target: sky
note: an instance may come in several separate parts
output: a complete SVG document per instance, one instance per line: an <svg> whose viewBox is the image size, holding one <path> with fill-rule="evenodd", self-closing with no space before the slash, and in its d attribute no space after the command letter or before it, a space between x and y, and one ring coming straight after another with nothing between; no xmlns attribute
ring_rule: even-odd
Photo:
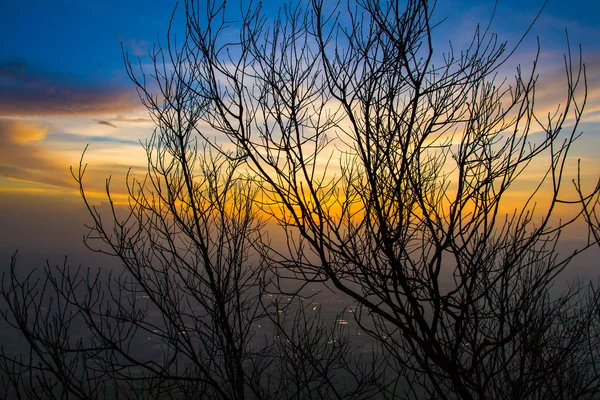
<svg viewBox="0 0 600 400"><path fill-rule="evenodd" d="M67 254L75 259L86 260L88 256L81 244L86 217L76 184L68 167L77 165L85 147L89 145L85 158L90 167L85 180L89 195L100 205L106 178L111 175L118 195L128 168L141 172L145 165L144 152L140 144L152 134L153 126L125 72L121 46L132 56L147 60L146 53L158 39L164 39L175 2L128 0L122 1L29 0L0 2L0 159L0 263L4 269L15 250L19 248L19 256L38 261L47 258L56 260ZM582 158L587 177L591 179L600 175L596 159L600 145L600 6L596 0L550 0L527 38L518 50L506 71L513 71L519 63L529 67L535 53L537 36L541 42L539 103L543 106L560 102L561 75L564 71L563 56L566 50L566 28L575 56L581 44L587 69L589 90L588 109L580 128L584 134L573 152L573 159ZM434 16L448 18L439 26L436 38L445 47L449 40L458 48L470 39L477 23L488 21L494 6L494 1L461 1L439 0ZM492 29L511 44L515 44L544 3L540 1L500 0ZM266 11L275 16L278 1L264 3Z"/></svg>

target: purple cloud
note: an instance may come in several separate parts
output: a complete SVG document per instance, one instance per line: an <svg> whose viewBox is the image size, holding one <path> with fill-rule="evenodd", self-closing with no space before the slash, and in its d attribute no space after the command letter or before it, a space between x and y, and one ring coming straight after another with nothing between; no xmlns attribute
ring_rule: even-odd
<svg viewBox="0 0 600 400"><path fill-rule="evenodd" d="M135 89L112 84L85 82L72 77L40 71L30 68L26 63L9 62L0 64L0 116L29 116L52 115L85 115L119 113L141 107Z"/></svg>

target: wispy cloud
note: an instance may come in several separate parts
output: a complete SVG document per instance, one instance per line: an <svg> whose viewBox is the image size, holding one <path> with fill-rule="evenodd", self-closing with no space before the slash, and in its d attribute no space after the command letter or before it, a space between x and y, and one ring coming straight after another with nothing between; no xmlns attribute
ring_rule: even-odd
<svg viewBox="0 0 600 400"><path fill-rule="evenodd" d="M76 184L69 171L69 165L76 166L81 155L80 151L88 144L93 145L86 154L85 163L91 163L86 173L85 184L89 192L101 197L104 191L107 177L115 176L112 182L112 192L121 197L126 192L125 177L128 171L134 176L143 176L148 169L138 160L143 160L143 151L139 141L109 136L68 133L52 133L42 125L31 120L0 118L0 176L15 181L55 186L59 188L75 189ZM64 150L75 144L78 150ZM0 189L3 193L9 186Z"/></svg>
<svg viewBox="0 0 600 400"><path fill-rule="evenodd" d="M118 127L110 122L102 120L95 120L98 124L103 125L109 126L113 128L117 128Z"/></svg>
<svg viewBox="0 0 600 400"><path fill-rule="evenodd" d="M125 46L126 50L134 55L139 57L147 55L149 50L151 50L153 45L147 41L133 38L129 38L122 41Z"/></svg>
<svg viewBox="0 0 600 400"><path fill-rule="evenodd" d="M42 183L64 187L73 187L73 181L68 174L68 167L55 161L44 149L39 142L47 136L48 131L42 127L26 122L8 119L0 119L0 176L18 180Z"/></svg>
<svg viewBox="0 0 600 400"><path fill-rule="evenodd" d="M116 117L110 120L114 122L136 123L146 123L151 124L153 123L152 119L148 118L136 117L138 118L128 118L121 116Z"/></svg>
<svg viewBox="0 0 600 400"><path fill-rule="evenodd" d="M562 55L555 53L542 54L540 60L542 65L539 69L539 76L535 92L535 108L537 117L543 122L547 121L547 115L553 115L565 112L565 106L569 100L568 81L564 63L562 64L554 62L550 66L546 66L548 59L561 59ZM590 122L594 120L594 115L600 108L600 53L583 54L586 75L584 80L583 69L580 78L574 98L578 107L582 107L584 98L586 102L582 122ZM573 73L576 74L579 61L578 56L573 55ZM572 121L574 108L572 103L569 112L568 121Z"/></svg>
<svg viewBox="0 0 600 400"><path fill-rule="evenodd" d="M117 138L112 136L86 135L77 134L71 133L53 133L46 136L45 139L50 141L57 142L80 143L111 143L123 145L132 145L139 146L141 142L134 140Z"/></svg>
<svg viewBox="0 0 600 400"><path fill-rule="evenodd" d="M85 82L71 76L65 76L35 69L24 63L9 62L0 64L0 116L34 116L57 115L85 115L119 113L139 108L140 102L134 89L112 84L102 84Z"/></svg>

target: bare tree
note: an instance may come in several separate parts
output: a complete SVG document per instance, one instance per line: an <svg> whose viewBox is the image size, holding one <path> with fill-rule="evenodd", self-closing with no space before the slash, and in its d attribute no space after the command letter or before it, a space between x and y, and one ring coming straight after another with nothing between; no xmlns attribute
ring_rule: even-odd
<svg viewBox="0 0 600 400"><path fill-rule="evenodd" d="M563 176L568 152L576 137L585 102L585 67L568 54L565 60L566 93L563 105L555 114L539 116L534 109L537 58L529 74L518 67L513 84L498 80L499 70L514 53L487 29L477 29L467 50L436 55L433 50L432 6L425 1L383 2L365 0L349 4L347 21L324 12L322 1L313 1L309 11L293 6L284 9L279 20L268 29L258 13L251 9L243 16L239 43L226 43L220 35L225 26L215 4L204 17L192 2L187 8L190 45L183 49L195 70L197 96L207 102L201 119L228 138L259 181L265 211L280 222L287 235L290 254L278 254L283 274L307 282L324 281L354 299L368 316L357 320L386 349L389 365L401 376L404 386L389 395L443 398L519 398L595 396L598 389L597 302L576 287L559 297L549 296L554 281L579 251L560 256L555 249L562 229L574 221L552 219L556 205L563 201ZM506 193L532 161L545 158L548 168L520 208L505 215ZM542 211L535 201L544 194L547 206ZM598 190L594 190L584 201L597 201ZM594 245L598 238L591 238L581 249ZM340 159L339 169L331 170L334 159Z"/></svg>
<svg viewBox="0 0 600 400"><path fill-rule="evenodd" d="M155 93L140 85L140 97L157 126L154 133L145 145L149 167L144 179L128 177L129 203L127 209L114 204L108 179L106 189L109 206L101 210L89 203L83 183L87 166L83 160L72 172L92 219L85 242L90 249L117 257L123 265L108 274L66 264L52 269L48 264L41 275L17 276L15 255L9 274L3 274L1 293L7 305L1 314L11 325L21 331L31 350L28 355L0 354L4 394L30 398L209 398L213 399L360 398L377 391L374 376L380 372L355 358L342 326L324 323L305 309L313 306L310 298L288 297L279 299L271 267L256 199L260 191L242 171L243 161L225 152L213 152L196 134L206 102L192 88L194 76L185 59L169 49L166 55L161 49L153 53Z"/></svg>
<svg viewBox="0 0 600 400"><path fill-rule="evenodd" d="M185 2L185 37L153 50L154 69L149 76L127 61L127 68L158 128L147 147L149 167L147 180L130 184L130 215L108 227L92 206L93 232L121 259L128 272L106 299L90 278L78 279L63 271L59 280L49 278L58 298L66 299L94 332L94 347L80 341L76 352L61 346L64 328L56 337L35 329L49 323L30 321L28 313L36 304L31 280L21 281L13 274L3 292L10 307L7 314L29 338L35 355L24 361L5 359L4 369L20 380L19 368L36 368L31 361L44 356L52 377L77 396L93 397L81 374L79 356L93 359L96 366L83 369L107 384L121 378L133 383L128 390L138 389L133 372L144 374L139 389L143 393L230 398L257 397L337 398L346 397L474 399L479 398L597 398L600 392L600 308L596 287L576 282L562 295L551 294L555 281L581 251L598 245L598 186L587 194L576 180L573 200L565 197L566 156L577 137L586 99L585 67L580 57L565 56L565 99L554 114L538 114L535 103L537 57L527 73L519 66L511 83L499 76L514 52L486 27L477 28L467 49L434 53L435 21L429 1L350 1L344 13L326 12L321 0L313 0L308 8L287 4L271 24L256 5L243 8L239 21L228 21L225 2ZM355 321L374 341L374 360L368 365L348 358L348 344L334 346L335 330L309 317L299 300L291 325L279 317L280 304L265 304L266 290L300 298L308 285L321 285L346 295L356 304ZM548 167L517 209L508 210L508 195L521 175L539 159ZM159 337L167 346L161 362L133 357L128 348L138 332ZM591 234L586 242L569 254L558 254L557 247L563 227L587 221ZM252 324L267 318L275 328L277 339L254 351ZM260 221L263 215L277 221L287 246L271 246ZM122 301L139 293L160 309L161 324L149 321L145 309ZM577 207L572 219L560 220L554 213L561 202ZM59 326L68 328L72 315L58 305ZM76 296L77 284L85 286L87 297ZM74 175L81 184L83 166ZM71 388L74 374L82 384ZM94 326L96 318L111 320Z"/></svg>

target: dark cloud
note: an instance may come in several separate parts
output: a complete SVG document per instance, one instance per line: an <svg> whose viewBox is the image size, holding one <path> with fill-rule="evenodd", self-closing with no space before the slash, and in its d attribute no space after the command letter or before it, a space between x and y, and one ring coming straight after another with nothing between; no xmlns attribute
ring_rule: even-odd
<svg viewBox="0 0 600 400"><path fill-rule="evenodd" d="M97 123L101 125L104 125L109 126L115 128L117 128L118 127L110 122L101 120L96 120Z"/></svg>
<svg viewBox="0 0 600 400"><path fill-rule="evenodd" d="M89 83L73 77L36 70L24 63L9 62L0 64L0 116L20 116L96 114L119 113L140 107L137 94L134 89L112 84Z"/></svg>

